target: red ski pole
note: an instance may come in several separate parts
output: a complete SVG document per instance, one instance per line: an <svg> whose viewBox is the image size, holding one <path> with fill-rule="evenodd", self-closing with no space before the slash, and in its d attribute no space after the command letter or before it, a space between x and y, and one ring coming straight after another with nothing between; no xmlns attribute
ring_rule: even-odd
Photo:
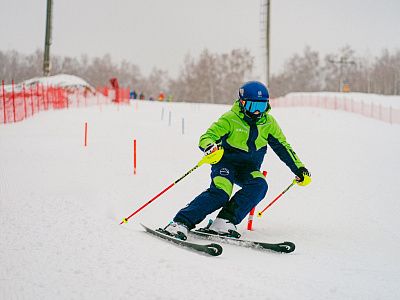
<svg viewBox="0 0 400 300"><path fill-rule="evenodd" d="M260 217L261 218L263 213L274 203L285 193L294 185L298 182L294 179L290 185L282 192L261 211L258 212L258 217Z"/></svg>
<svg viewBox="0 0 400 300"><path fill-rule="evenodd" d="M222 158L224 150L220 149L208 155L203 157L198 163L198 164L191 169L178 179L163 190L162 191L140 207L130 215L122 220L119 224L127 223L129 219L139 212L171 188L184 178L187 176L199 167L205 163L213 164L217 162Z"/></svg>

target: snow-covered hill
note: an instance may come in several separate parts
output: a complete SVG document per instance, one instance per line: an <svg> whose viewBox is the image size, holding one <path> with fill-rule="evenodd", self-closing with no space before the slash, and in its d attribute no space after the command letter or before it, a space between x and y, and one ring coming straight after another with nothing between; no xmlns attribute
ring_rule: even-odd
<svg viewBox="0 0 400 300"><path fill-rule="evenodd" d="M74 75L64 74L58 74L53 76L41 77L36 77L14 85L14 91L17 92L22 91L24 86L28 89L30 86L34 87L38 84L42 86L49 86L67 88L81 89L85 89L89 90L94 93L96 89L89 84L83 79ZM10 83L10 85L5 85L4 88L5 92L11 93L13 91L13 87Z"/></svg>
<svg viewBox="0 0 400 300"><path fill-rule="evenodd" d="M293 147L312 173L314 182L308 187L294 187L269 209L262 219L255 219L254 232L246 231L244 222L239 226L245 238L275 242L289 240L296 243L296 251L289 255L264 252L227 245L221 257L206 257L158 240L142 231L139 221L154 227L166 225L178 210L209 185L209 166L202 166L150 205L127 224L119 225L120 221L195 165L202 156L197 147L198 136L229 106L176 103L159 103L142 101L128 106L107 106L44 112L23 122L0 126L0 299L334 299L399 299L400 265L398 252L400 248L400 211L398 170L400 166L400 127L348 113L306 108L281 108L272 110ZM289 184L293 176L270 150L262 168L268 171L269 192L259 208L267 204ZM133 175L133 139L137 140L138 154L137 175ZM83 146L84 122L88 122L88 148ZM183 117L186 134L181 134ZM172 117L172 125L168 126L169 111Z"/></svg>

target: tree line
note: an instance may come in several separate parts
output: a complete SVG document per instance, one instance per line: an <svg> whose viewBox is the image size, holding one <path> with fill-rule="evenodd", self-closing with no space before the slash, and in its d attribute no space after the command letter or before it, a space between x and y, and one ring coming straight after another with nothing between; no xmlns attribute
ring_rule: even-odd
<svg viewBox="0 0 400 300"><path fill-rule="evenodd" d="M86 55L79 57L71 57L51 56L52 74L66 73L78 76L84 79L94 86L101 86L108 85L110 78L117 77L121 86L128 86L148 96L157 96L160 91L172 96L175 101L209 102L214 103L230 103L237 95L237 89L245 80L260 79L253 77L255 60L248 49L234 49L228 53L218 54L205 49L197 58L187 55L184 60L177 78L170 78L167 71L155 68L148 76L144 76L137 65L131 62L124 60L119 63L114 62L109 54L100 57L90 58ZM341 91L345 86L353 92L375 93L390 95L400 95L400 50L393 51L383 50L380 55L372 58L359 56L349 46L345 46L336 53L330 53L321 58L319 52L306 47L302 54L295 54L286 61L281 72L271 75L269 87L273 98L292 92ZM42 75L43 52L39 49L32 54L27 55L14 51L0 51L0 78L9 84L13 78L17 82Z"/></svg>
<svg viewBox="0 0 400 300"><path fill-rule="evenodd" d="M353 92L374 93L388 95L400 95L400 50L396 50L392 52L386 49L382 50L381 54L373 58L369 57L358 56L355 51L348 46L345 46L336 53L330 53L321 58L317 51L313 51L310 47L306 47L302 54L296 54L287 60L281 73L272 76L270 86L274 94L278 96L284 95L290 92L343 91L345 84Z"/></svg>

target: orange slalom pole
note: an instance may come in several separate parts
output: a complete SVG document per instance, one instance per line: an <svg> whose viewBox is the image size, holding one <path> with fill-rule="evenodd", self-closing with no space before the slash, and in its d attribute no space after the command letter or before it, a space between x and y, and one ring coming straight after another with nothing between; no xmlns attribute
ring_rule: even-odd
<svg viewBox="0 0 400 300"><path fill-rule="evenodd" d="M248 219L247 230L254 230L252 229L253 223L253 219L255 211L255 208L257 207L253 207L249 214ZM267 174L267 171L263 171L264 178Z"/></svg>

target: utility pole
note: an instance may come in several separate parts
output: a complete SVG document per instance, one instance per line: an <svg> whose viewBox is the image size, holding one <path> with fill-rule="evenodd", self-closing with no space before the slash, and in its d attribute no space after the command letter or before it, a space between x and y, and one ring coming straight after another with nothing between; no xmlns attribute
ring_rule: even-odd
<svg viewBox="0 0 400 300"><path fill-rule="evenodd" d="M263 64L265 58L264 72L265 70L265 82L268 87L270 79L270 18L271 4L271 0L261 0L260 19L261 38L262 44L261 43L262 50L262 60ZM265 47L265 53L264 51Z"/></svg>
<svg viewBox="0 0 400 300"><path fill-rule="evenodd" d="M343 87L342 85L343 83L343 66L346 65L355 65L357 64L353 61L349 61L346 56L343 56L339 59L341 60L336 60L330 59L328 60L330 63L339 64L340 70L339 88L339 92L341 92Z"/></svg>
<svg viewBox="0 0 400 300"><path fill-rule="evenodd" d="M52 14L53 0L47 0L47 5L46 24L45 45L44 55L43 68L43 75L45 76L49 76L50 74L51 67L50 58L50 47L52 40Z"/></svg>
<svg viewBox="0 0 400 300"><path fill-rule="evenodd" d="M270 13L271 5L270 0L266 0L266 46L266 82L267 86L269 85L270 77Z"/></svg>

